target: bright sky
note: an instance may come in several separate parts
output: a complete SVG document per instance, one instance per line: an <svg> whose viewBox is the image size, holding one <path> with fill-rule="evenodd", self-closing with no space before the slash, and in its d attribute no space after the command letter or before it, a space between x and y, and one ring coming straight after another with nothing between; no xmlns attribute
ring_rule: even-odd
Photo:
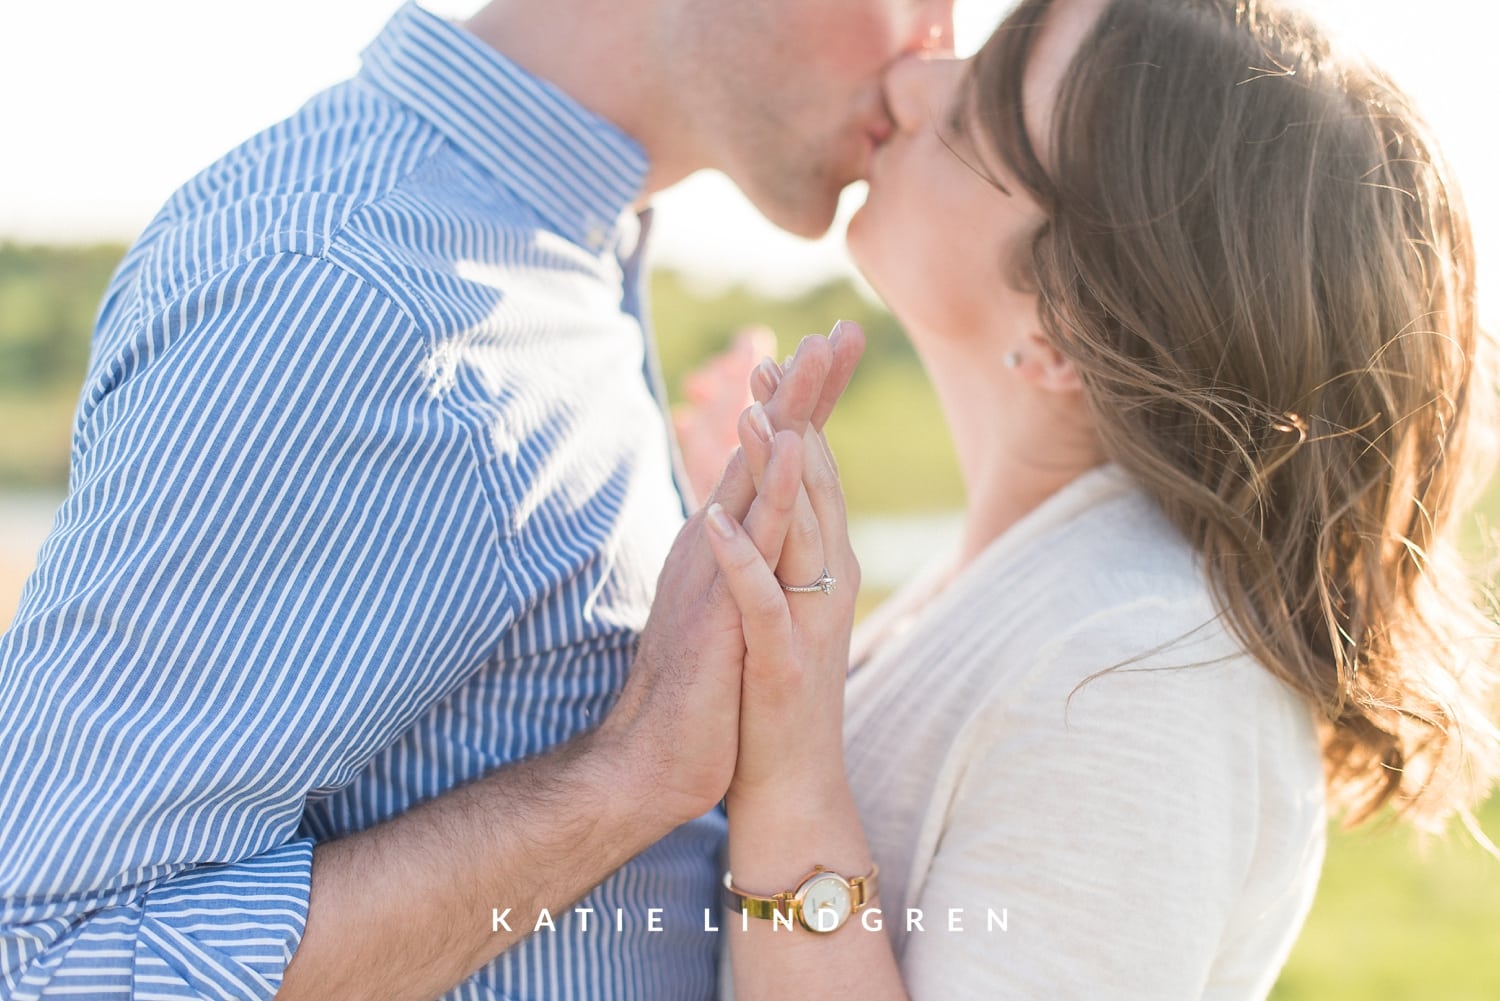
<svg viewBox="0 0 1500 1001"><path fill-rule="evenodd" d="M0 239L64 241L132 238L176 185L252 133L288 114L310 95L356 70L358 52L376 33L400 0L261 0L237 4L182 0L6 0L0 26ZM1426 109L1460 177L1476 222L1487 316L1495 316L1500 248L1500 142L1493 46L1500 15L1488 0L1302 0L1329 25L1375 57ZM787 237L765 224L722 177L703 173L659 198L656 259L716 282L745 279L766 289L789 291L848 269L838 233L815 243ZM1006 5L1006 0L958 0L959 51L976 48ZM466 16L481 0L428 0L427 7L450 16ZM863 195L852 189L844 202L845 218Z"/></svg>

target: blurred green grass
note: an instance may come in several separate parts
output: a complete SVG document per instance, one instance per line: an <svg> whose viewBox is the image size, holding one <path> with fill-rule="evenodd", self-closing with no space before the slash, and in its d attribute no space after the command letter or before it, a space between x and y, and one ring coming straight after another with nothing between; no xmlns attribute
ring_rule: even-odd
<svg viewBox="0 0 1500 1001"><path fill-rule="evenodd" d="M78 399L78 385L44 385L37 387L9 387L0 393L0 439L0 489L31 491L60 492L67 478L72 420Z"/></svg>
<svg viewBox="0 0 1500 1001"><path fill-rule="evenodd" d="M1500 861L1486 853L1457 822L1443 839L1423 843L1410 831L1383 816L1356 831L1344 831L1330 824L1328 852L1317 896L1302 933L1270 997L1274 1001L1497 1001L1500 997ZM1494 479L1471 517L1464 536L1465 551L1494 569L1494 527L1500 524L1500 480ZM1490 842L1500 842L1500 797L1492 795L1475 816Z"/></svg>
<svg viewBox="0 0 1500 1001"><path fill-rule="evenodd" d="M1500 862L1486 855L1461 828L1420 850L1407 829L1376 827L1347 832L1330 828L1328 853L1316 900L1303 931L1270 997L1276 1001L1493 1001L1500 998ZM1492 797L1479 812L1480 823L1493 841L1500 837L1500 800Z"/></svg>

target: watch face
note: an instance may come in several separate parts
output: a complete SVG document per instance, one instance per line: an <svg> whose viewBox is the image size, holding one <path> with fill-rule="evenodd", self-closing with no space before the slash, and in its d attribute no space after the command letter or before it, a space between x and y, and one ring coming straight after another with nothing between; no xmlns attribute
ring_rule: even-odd
<svg viewBox="0 0 1500 1001"><path fill-rule="evenodd" d="M842 877L834 873L821 873L804 882L798 891L797 898L800 902L799 910L802 926L811 931L825 933L834 931L843 925L852 912L853 895L849 883Z"/></svg>

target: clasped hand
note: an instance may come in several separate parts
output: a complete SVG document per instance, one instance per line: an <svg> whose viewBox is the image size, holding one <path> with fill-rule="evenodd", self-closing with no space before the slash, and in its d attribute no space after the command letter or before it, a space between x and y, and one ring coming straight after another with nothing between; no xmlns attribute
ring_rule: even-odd
<svg viewBox="0 0 1500 1001"><path fill-rule="evenodd" d="M724 797L730 804L790 802L844 784L842 738L843 692L859 571L850 545L842 489L822 428L846 386L864 347L862 330L845 321L829 337L806 337L784 370L767 362L750 379L755 402L739 416L736 449L706 504L686 522L667 559L630 676L618 703L601 728L642 772L655 804L677 823L698 816ZM826 572L837 581L831 592L787 592L781 585L806 586Z"/></svg>

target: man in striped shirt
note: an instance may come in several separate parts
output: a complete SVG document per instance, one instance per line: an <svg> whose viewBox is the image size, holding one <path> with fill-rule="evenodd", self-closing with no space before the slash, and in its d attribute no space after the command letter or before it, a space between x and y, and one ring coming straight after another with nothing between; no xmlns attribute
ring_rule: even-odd
<svg viewBox="0 0 1500 1001"><path fill-rule="evenodd" d="M0 650L0 994L7 998L706 998L713 992L715 937L707 932L723 820L711 811L733 768L735 684L718 684L706 666L737 640L691 521L675 557L704 567L699 593L662 596L648 642L636 651L656 575L683 521L637 284L643 204L650 194L703 166L725 169L775 223L815 235L888 128L878 75L892 57L947 37L951 0L494 0L463 28L407 5L366 52L362 71L208 168L170 199L122 263L103 303L75 427L70 490ZM778 402L778 418L794 425L814 407L830 359L814 350L801 386Z"/></svg>

